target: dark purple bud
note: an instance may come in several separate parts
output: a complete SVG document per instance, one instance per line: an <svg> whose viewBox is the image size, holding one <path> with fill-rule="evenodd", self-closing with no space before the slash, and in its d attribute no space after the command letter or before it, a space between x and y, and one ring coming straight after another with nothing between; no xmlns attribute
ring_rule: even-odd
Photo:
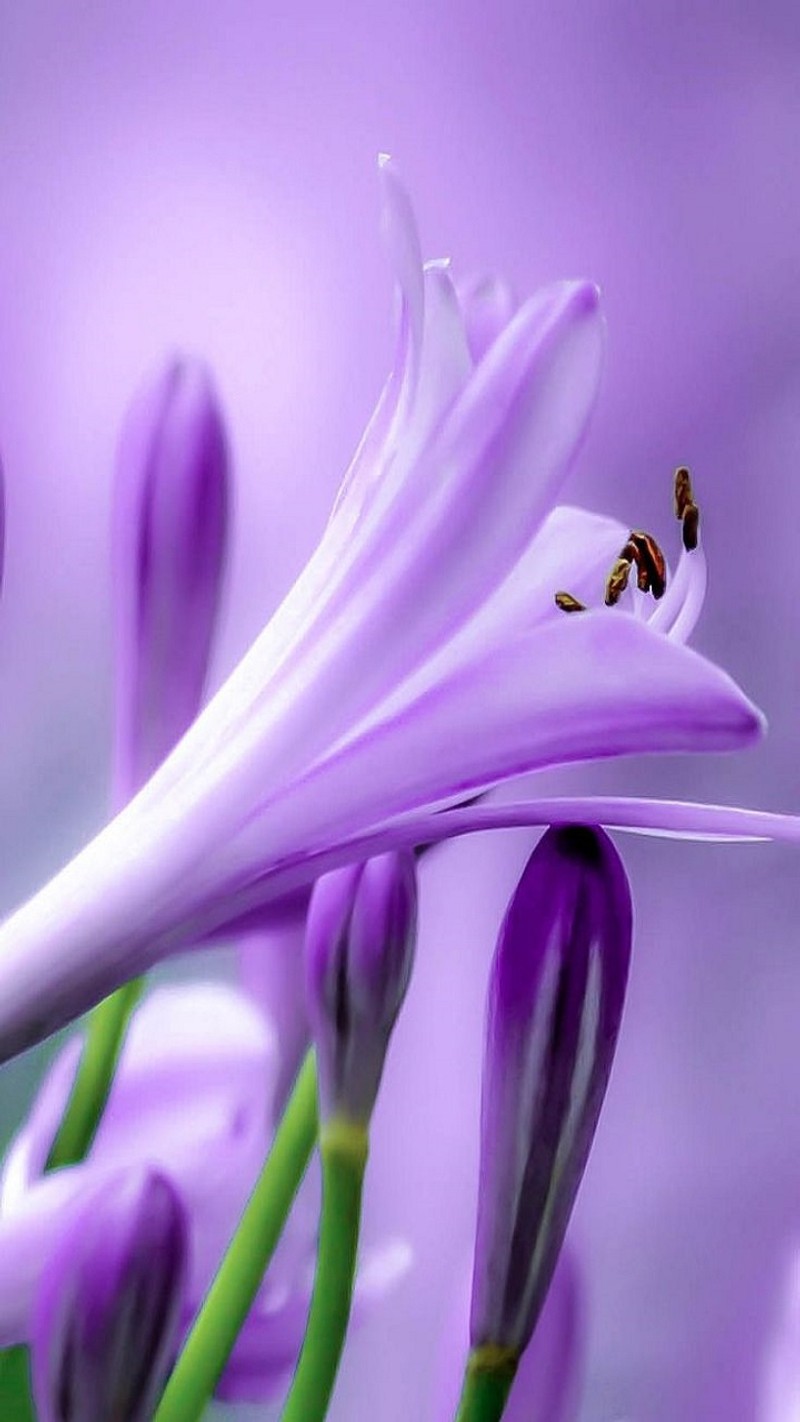
<svg viewBox="0 0 800 1422"><path fill-rule="evenodd" d="M116 599L117 700L114 781L115 804L122 805L153 772L195 718L202 700L223 577L227 542L229 491L229 462L223 419L208 371L196 360L174 360L136 399L124 423L117 462L114 519L113 564Z"/></svg>
<svg viewBox="0 0 800 1422"><path fill-rule="evenodd" d="M520 1353L529 1341L548 1288L589 1153L610 1072L623 1006L632 938L632 907L626 873L610 839L599 829L576 827L548 830L530 858L504 919L491 971L488 1000L483 1087L478 1217L471 1311L472 1349L490 1345Z"/></svg>
<svg viewBox="0 0 800 1422"><path fill-rule="evenodd" d="M314 887L307 920L306 953L309 1017L318 1060L321 1120L326 1122L338 1116L366 1125L374 1108L389 1039L409 983L416 936L417 896L414 859L410 853L389 853L323 876Z"/></svg>
<svg viewBox="0 0 800 1422"><path fill-rule="evenodd" d="M104 1195L93 1197L92 1206L72 1220L43 1273L33 1317L32 1376L34 1397L40 1422L150 1422L176 1351L188 1256L187 1216L182 1201L168 1178L153 1171L135 1171L111 1180Z"/></svg>

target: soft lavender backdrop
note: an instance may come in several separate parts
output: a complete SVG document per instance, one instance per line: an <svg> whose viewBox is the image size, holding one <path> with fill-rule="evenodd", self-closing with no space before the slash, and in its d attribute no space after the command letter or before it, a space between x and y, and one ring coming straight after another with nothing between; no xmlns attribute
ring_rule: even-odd
<svg viewBox="0 0 800 1422"><path fill-rule="evenodd" d="M710 600L696 642L726 664L771 717L771 741L742 760L631 767L626 784L800 810L796 731L800 676L795 640L800 572L793 548L800 510L800 13L792 3L589 0L568 5L410 0L404 5L313 3L28 3L0 11L0 440L8 488L8 557L0 642L2 902L9 907L80 844L105 814L111 697L107 548L110 470L118 420L141 374L177 345L213 362L231 420L239 486L236 553L216 676L231 666L308 552L389 360L389 282L376 234L375 152L395 153L416 195L428 253L451 253L461 269L496 265L524 289L557 275L593 275L604 287L611 334L604 399L570 494L677 541L668 480L677 461L693 464L711 567ZM796 1069L800 991L800 874L790 850L684 846L631 839L623 843L639 916L628 1014L606 1111L572 1234L589 1268L591 1353L585 1419L701 1422L750 1420L789 1243L800 1230L800 1076ZM420 1271L354 1345L342 1376L341 1417L391 1422L425 1413L436 1366L434 1337L462 1275L473 1219L482 995L494 931L530 840L524 834L438 851L425 868L423 938L408 1010L399 1027L377 1123L367 1216L412 1234ZM1 1094L8 1121L21 1112L31 1082L28 1064L5 1072ZM593 772L594 783L623 783L620 770Z"/></svg>

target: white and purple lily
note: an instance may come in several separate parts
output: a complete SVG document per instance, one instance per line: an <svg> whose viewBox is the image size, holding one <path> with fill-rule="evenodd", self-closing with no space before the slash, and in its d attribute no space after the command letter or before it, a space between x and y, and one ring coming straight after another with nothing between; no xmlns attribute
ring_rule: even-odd
<svg viewBox="0 0 800 1422"><path fill-rule="evenodd" d="M152 778L83 852L0 929L0 1056L6 1058L52 1032L134 974L209 937L266 921L277 905L338 863L493 825L585 822L724 837L799 836L796 821L705 806L614 800L546 800L511 807L459 803L508 779L553 765L632 753L737 749L762 732L762 716L725 673L683 645L702 603L705 576L702 552L684 553L663 599L656 606L634 589L615 607L596 606L604 573L628 535L619 523L556 504L595 400L604 343L597 290L582 282L556 283L516 308L500 284L457 289L446 262L423 263L412 208L392 164L382 159L383 216L399 288L399 338L395 364L314 556L254 646ZM578 616L564 616L552 599L562 587L591 605Z"/></svg>

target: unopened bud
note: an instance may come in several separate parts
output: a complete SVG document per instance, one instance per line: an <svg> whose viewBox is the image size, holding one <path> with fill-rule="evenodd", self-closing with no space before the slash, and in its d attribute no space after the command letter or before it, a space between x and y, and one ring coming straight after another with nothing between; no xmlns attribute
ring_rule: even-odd
<svg viewBox="0 0 800 1422"><path fill-rule="evenodd" d="M116 609L117 693L114 796L119 806L150 776L197 715L203 695L224 570L227 539L229 492L228 452L223 421L210 376L201 362L176 359L138 396L125 421L117 460L113 550Z"/></svg>
<svg viewBox="0 0 800 1422"><path fill-rule="evenodd" d="M389 853L323 876L313 890L307 923L306 954L309 1013L318 1062L321 1119L324 1123L335 1117L367 1124L376 1100L389 1040L409 983L416 936L417 893L414 860L411 854Z"/></svg>
<svg viewBox="0 0 800 1422"><path fill-rule="evenodd" d="M601 830L578 827L548 830L530 858L502 924L490 978L484 1065L478 1217L471 1313L471 1345L479 1367L482 1357L506 1352L512 1365L529 1341L549 1285L592 1142L611 1067L624 999L632 936L632 908L625 870L609 839Z"/></svg>
<svg viewBox="0 0 800 1422"><path fill-rule="evenodd" d="M136 1171L110 1181L106 1194L93 1198L91 1207L74 1218L43 1272L33 1320L32 1373L34 1397L40 1422L150 1422L176 1350L188 1255L187 1217L182 1201L168 1178L153 1171Z"/></svg>

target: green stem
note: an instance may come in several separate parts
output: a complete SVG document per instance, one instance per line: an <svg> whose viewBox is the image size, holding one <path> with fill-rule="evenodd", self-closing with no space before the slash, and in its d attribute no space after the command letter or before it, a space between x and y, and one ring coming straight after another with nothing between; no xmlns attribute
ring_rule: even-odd
<svg viewBox="0 0 800 1422"><path fill-rule="evenodd" d="M212 1283L166 1387L153 1422L198 1422L214 1391L261 1284L311 1156L317 1134L316 1067L313 1053L307 1054L267 1158L233 1238Z"/></svg>
<svg viewBox="0 0 800 1422"><path fill-rule="evenodd" d="M518 1356L513 1350L489 1345L471 1350L467 1363L462 1393L455 1422L499 1422L503 1415L518 1365Z"/></svg>
<svg viewBox="0 0 800 1422"><path fill-rule="evenodd" d="M280 1422L324 1422L342 1354L350 1314L360 1225L362 1187L368 1147L366 1126L342 1120L334 1120L325 1126L320 1136L323 1194L315 1281L305 1336L293 1381Z"/></svg>
<svg viewBox="0 0 800 1422"><path fill-rule="evenodd" d="M0 1353L0 1417L11 1422L37 1422L31 1395L29 1357L28 1347L15 1346Z"/></svg>
<svg viewBox="0 0 800 1422"><path fill-rule="evenodd" d="M130 1017L141 995L144 979L134 979L100 1002L88 1020L84 1047L68 1103L45 1169L53 1170L80 1162L88 1152L107 1101Z"/></svg>

